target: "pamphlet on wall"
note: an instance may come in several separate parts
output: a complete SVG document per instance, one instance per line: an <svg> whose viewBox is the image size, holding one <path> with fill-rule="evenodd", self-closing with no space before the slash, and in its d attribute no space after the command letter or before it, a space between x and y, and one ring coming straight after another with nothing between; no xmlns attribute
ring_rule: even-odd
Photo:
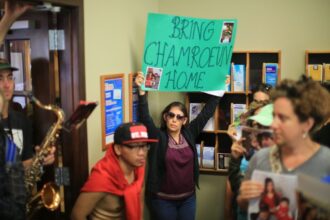
<svg viewBox="0 0 330 220"><path fill-rule="evenodd" d="M226 84L225 90L226 92L230 92L231 90L231 74L230 73L226 75L226 83L225 86Z"/></svg>
<svg viewBox="0 0 330 220"><path fill-rule="evenodd" d="M198 158L199 168L201 165L201 144L196 144L196 149Z"/></svg>
<svg viewBox="0 0 330 220"><path fill-rule="evenodd" d="M330 64L324 63L323 66L324 72L323 81L330 81Z"/></svg>
<svg viewBox="0 0 330 220"><path fill-rule="evenodd" d="M195 119L202 110L205 104L206 103L190 103L189 116L189 122L190 122ZM206 131L214 131L215 129L214 122L215 124L214 117L213 115L208 121L206 125L205 125L203 130Z"/></svg>
<svg viewBox="0 0 330 220"><path fill-rule="evenodd" d="M203 149L202 166L204 168L213 168L214 170L214 150L215 148L211 146L204 146Z"/></svg>
<svg viewBox="0 0 330 220"><path fill-rule="evenodd" d="M241 120L240 119L241 114L247 111L247 107L246 104L231 103L231 123L237 123Z"/></svg>
<svg viewBox="0 0 330 220"><path fill-rule="evenodd" d="M236 92L240 92L245 91L245 65L241 64L236 64L232 63L232 71L231 75L232 79L232 91Z"/></svg>
<svg viewBox="0 0 330 220"><path fill-rule="evenodd" d="M269 84L273 86L274 87L276 86L278 79L278 64L276 63L263 63L263 67L262 74L263 72L262 79L263 83Z"/></svg>
<svg viewBox="0 0 330 220"><path fill-rule="evenodd" d="M307 71L309 78L310 76L313 80L318 81L322 81L323 79L323 65L319 64L309 64L308 67L308 73Z"/></svg>

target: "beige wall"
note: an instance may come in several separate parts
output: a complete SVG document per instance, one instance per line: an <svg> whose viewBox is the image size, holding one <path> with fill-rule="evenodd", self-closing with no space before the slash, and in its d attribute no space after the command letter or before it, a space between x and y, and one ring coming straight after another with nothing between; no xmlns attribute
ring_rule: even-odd
<svg viewBox="0 0 330 220"><path fill-rule="evenodd" d="M206 18L238 18L237 36L235 50L267 50L278 49L282 51L282 78L297 78L299 74L304 72L304 50L330 50L330 16L329 12L330 0L232 0L228 1L220 0L85 0L85 17L86 87L88 100L100 100L100 88L99 75L111 73L127 73L140 70L147 15L148 12L156 12L187 16ZM225 176L201 175L201 190L197 193L198 198L197 219L218 220L223 218ZM88 123L89 168L104 155L101 149L101 123L100 106L91 116ZM173 100L183 101L183 94L175 93L154 93L150 93L151 112L155 120L159 120L159 114L163 107ZM128 112L126 112L126 119L128 119Z"/></svg>
<svg viewBox="0 0 330 220"><path fill-rule="evenodd" d="M330 4L330 0L316 0L312 1L308 0L232 0L228 1L220 0L160 0L160 6L159 11L162 13L176 14L186 16L192 16L206 18L234 18L238 19L237 38L235 42L234 50L266 50L277 49L282 50L282 77L295 78L300 74L304 72L304 53L306 49L315 50L330 50L330 30L329 26L330 20L330 13L329 15Z"/></svg>
<svg viewBox="0 0 330 220"><path fill-rule="evenodd" d="M119 73L123 73L127 74L133 71L139 70L141 66L141 61L140 57L143 52L143 46L147 16L148 11L158 12L158 5L157 1L151 0L84 0L85 26L85 52L86 74L86 88L87 100L96 100L100 101L100 75ZM98 107L88 120L88 125L89 167L91 168L93 164L103 156L101 149L101 116L100 107ZM125 113L128 120L128 108ZM126 103L128 103L128 97L126 97ZM129 80L126 77L126 82Z"/></svg>

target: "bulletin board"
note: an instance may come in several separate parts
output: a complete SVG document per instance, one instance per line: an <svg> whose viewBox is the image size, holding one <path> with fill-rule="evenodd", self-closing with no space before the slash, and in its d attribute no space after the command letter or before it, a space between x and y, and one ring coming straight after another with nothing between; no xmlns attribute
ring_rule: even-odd
<svg viewBox="0 0 330 220"><path fill-rule="evenodd" d="M138 122L138 101L139 103L138 97L139 99L138 92L139 92L138 87L135 83L135 78L137 74L138 73L130 73L129 76L129 121L132 122Z"/></svg>
<svg viewBox="0 0 330 220"><path fill-rule="evenodd" d="M101 86L100 85L101 91L101 113L102 135L102 150L106 150L114 141L114 133L117 127L124 122L125 116L125 106L124 99L125 101L124 93L125 89L124 87L125 83L124 78L124 74L111 74L107 75L101 76L100 80Z"/></svg>

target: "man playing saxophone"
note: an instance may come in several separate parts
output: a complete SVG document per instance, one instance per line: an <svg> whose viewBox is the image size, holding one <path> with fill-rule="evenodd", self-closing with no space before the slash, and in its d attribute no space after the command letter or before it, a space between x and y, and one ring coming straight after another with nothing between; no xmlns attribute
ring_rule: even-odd
<svg viewBox="0 0 330 220"><path fill-rule="evenodd" d="M34 152L32 144L32 126L28 118L24 115L12 109L12 105L11 104L15 87L15 79L13 75L13 71L17 71L18 69L14 67L11 67L9 63L4 59L0 59L0 91L3 93L4 99L3 107L1 112L4 128L5 130L11 137L13 139L24 166L27 167L31 165ZM21 15L32 7L19 1L13 0L5 0L4 5L5 12L0 22L0 46L3 42L4 37L13 22ZM55 159L54 155L55 147L50 151L49 156L44 159L44 165L48 165L53 163ZM39 150L38 145L35 149L35 152Z"/></svg>
<svg viewBox="0 0 330 220"><path fill-rule="evenodd" d="M0 90L4 96L4 103L2 111L2 115L3 125L5 130L9 136L13 141L19 157L23 163L24 167L27 168L31 165L34 153L32 141L32 125L29 119L25 115L20 112L13 110L11 103L12 99L15 85L15 80L13 75L13 71L19 70L17 68L13 67L4 59L0 59ZM48 165L53 163L55 159L54 155L55 147L53 147L49 154L44 161L44 165ZM38 145L35 149L35 151L39 151Z"/></svg>

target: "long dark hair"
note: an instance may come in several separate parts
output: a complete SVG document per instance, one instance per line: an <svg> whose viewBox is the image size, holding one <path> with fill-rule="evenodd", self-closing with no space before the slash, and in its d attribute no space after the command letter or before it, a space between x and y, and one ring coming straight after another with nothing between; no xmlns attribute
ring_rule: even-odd
<svg viewBox="0 0 330 220"><path fill-rule="evenodd" d="M265 177L264 186L264 190L262 194L263 197L266 196L268 191L267 190L268 187L267 187L269 183L273 183L272 184L273 187L272 192L274 195L273 200L274 198L275 205L278 205L280 200L280 198L275 189L275 185L273 179L269 177L267 177L266 179Z"/></svg>
<svg viewBox="0 0 330 220"><path fill-rule="evenodd" d="M170 103L170 104L165 107L161 114L161 124L160 128L163 130L166 130L167 128L166 122L164 118L164 114L165 115L174 107L176 107L180 109L186 118L188 115L187 109L183 103L175 101L175 102Z"/></svg>
<svg viewBox="0 0 330 220"><path fill-rule="evenodd" d="M275 193L275 186L273 180L271 178L267 177L266 179L265 177L264 185L265 189L264 187L264 193L267 193L268 191L267 187L269 183L272 183L273 189L273 193Z"/></svg>

